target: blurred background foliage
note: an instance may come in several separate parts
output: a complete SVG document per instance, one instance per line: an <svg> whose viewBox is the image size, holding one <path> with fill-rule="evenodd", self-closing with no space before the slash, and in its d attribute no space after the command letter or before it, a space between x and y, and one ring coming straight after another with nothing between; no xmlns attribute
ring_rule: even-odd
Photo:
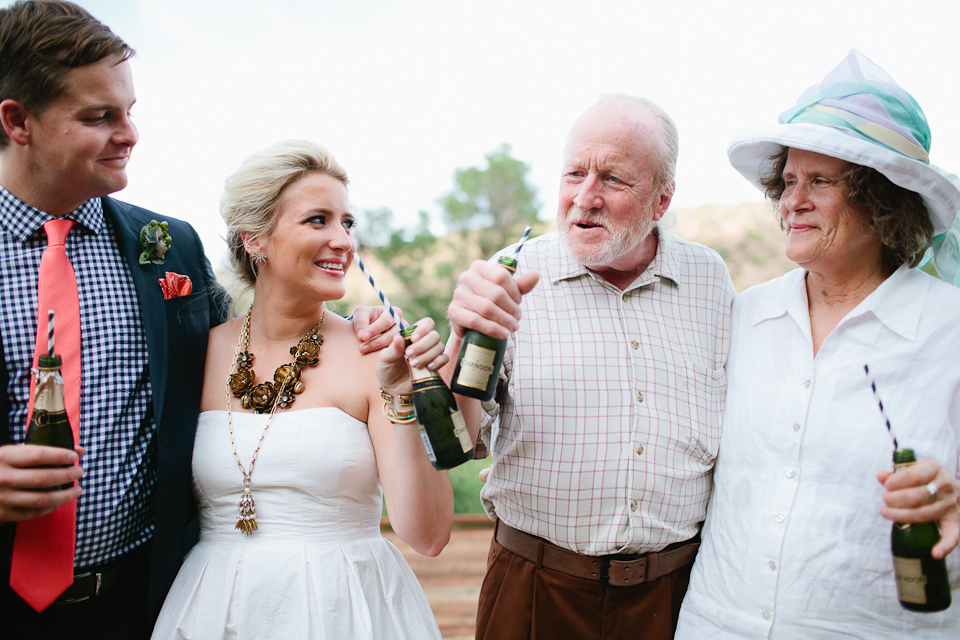
<svg viewBox="0 0 960 640"><path fill-rule="evenodd" d="M517 241L526 225L533 226L533 235L539 235L553 227L540 221L537 194L529 179L530 169L528 164L513 157L511 146L504 144L485 156L485 166L456 169L453 175L453 187L435 201L442 211L439 221L425 210L419 211L416 225L396 226L393 211L387 208L373 209L358 212L357 238L360 255L392 304L402 309L406 320L413 321L428 315L436 321L438 329L446 340L449 332L445 311L458 277L474 260L487 259L500 249ZM347 295L340 302L338 310L345 314L360 304L380 304L378 299L356 268L347 277Z"/></svg>

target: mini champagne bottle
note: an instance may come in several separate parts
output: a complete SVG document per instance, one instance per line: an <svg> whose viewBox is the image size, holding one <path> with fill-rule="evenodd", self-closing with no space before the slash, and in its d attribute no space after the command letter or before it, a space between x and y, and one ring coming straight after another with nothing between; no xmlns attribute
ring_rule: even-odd
<svg viewBox="0 0 960 640"><path fill-rule="evenodd" d="M25 439L25 444L51 446L74 450L73 432L66 412L64 398L64 383L60 372L62 365L60 355L40 355L36 372L36 387L34 395L34 410L29 423ZM70 488L74 485L72 483L44 489L50 491Z"/></svg>
<svg viewBox="0 0 960 640"><path fill-rule="evenodd" d="M461 395L486 401L494 397L506 346L506 339L496 339L474 330L467 330L463 336L461 349L457 361L451 384L451 390ZM517 260L510 257L501 257L497 262L513 274L516 270Z"/></svg>
<svg viewBox="0 0 960 640"><path fill-rule="evenodd" d="M425 368L411 367L413 378L413 404L422 437L429 456L436 469L451 469L473 458L473 445L462 414L450 390L436 371L431 371ZM415 329L415 325L400 330L407 346L411 344L410 337Z"/></svg>
<svg viewBox="0 0 960 640"><path fill-rule="evenodd" d="M901 604L905 609L921 612L936 612L948 609L951 604L951 589L945 559L936 560L931 555L931 549L942 537L936 522L916 524L894 524L892 528L891 543L898 596ZM901 469L916 463L914 451L910 449L898 449L893 455L895 470Z"/></svg>

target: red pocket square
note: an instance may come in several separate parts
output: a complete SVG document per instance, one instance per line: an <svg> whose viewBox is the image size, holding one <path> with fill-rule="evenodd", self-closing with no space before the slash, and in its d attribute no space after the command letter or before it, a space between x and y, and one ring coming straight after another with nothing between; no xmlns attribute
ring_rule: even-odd
<svg viewBox="0 0 960 640"><path fill-rule="evenodd" d="M165 300L168 300L183 296L188 295L192 292L192 283L188 276L181 275L173 272L165 272L165 278L158 280L162 290Z"/></svg>

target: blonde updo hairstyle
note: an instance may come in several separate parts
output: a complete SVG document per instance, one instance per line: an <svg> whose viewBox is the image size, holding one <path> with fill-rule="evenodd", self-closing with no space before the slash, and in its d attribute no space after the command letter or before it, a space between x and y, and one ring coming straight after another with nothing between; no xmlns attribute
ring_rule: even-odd
<svg viewBox="0 0 960 640"><path fill-rule="evenodd" d="M329 175L347 186L349 182L346 172L329 151L320 145L304 140L287 140L273 145L246 158L237 171L227 178L220 202L220 212L227 226L227 238L231 267L237 279L245 291L255 287L257 276L257 269L245 247L242 236L254 239L269 235L276 226L279 215L279 201L285 189L308 173L314 172Z"/></svg>

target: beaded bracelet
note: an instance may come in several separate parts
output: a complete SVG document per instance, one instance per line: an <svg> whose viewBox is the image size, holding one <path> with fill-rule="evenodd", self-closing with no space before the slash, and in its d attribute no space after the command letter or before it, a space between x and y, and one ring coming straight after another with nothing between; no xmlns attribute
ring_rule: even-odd
<svg viewBox="0 0 960 640"><path fill-rule="evenodd" d="M385 402L382 409L384 415L392 424L409 424L414 423L417 419L416 413L412 412L406 415L401 415L395 412L393 409L389 407L387 402Z"/></svg>
<svg viewBox="0 0 960 640"><path fill-rule="evenodd" d="M409 406L413 406L413 398L412 394L398 394L397 398L398 400L398 405L402 407ZM380 392L382 399L387 403L393 403L395 399L393 395L387 392L381 387Z"/></svg>

